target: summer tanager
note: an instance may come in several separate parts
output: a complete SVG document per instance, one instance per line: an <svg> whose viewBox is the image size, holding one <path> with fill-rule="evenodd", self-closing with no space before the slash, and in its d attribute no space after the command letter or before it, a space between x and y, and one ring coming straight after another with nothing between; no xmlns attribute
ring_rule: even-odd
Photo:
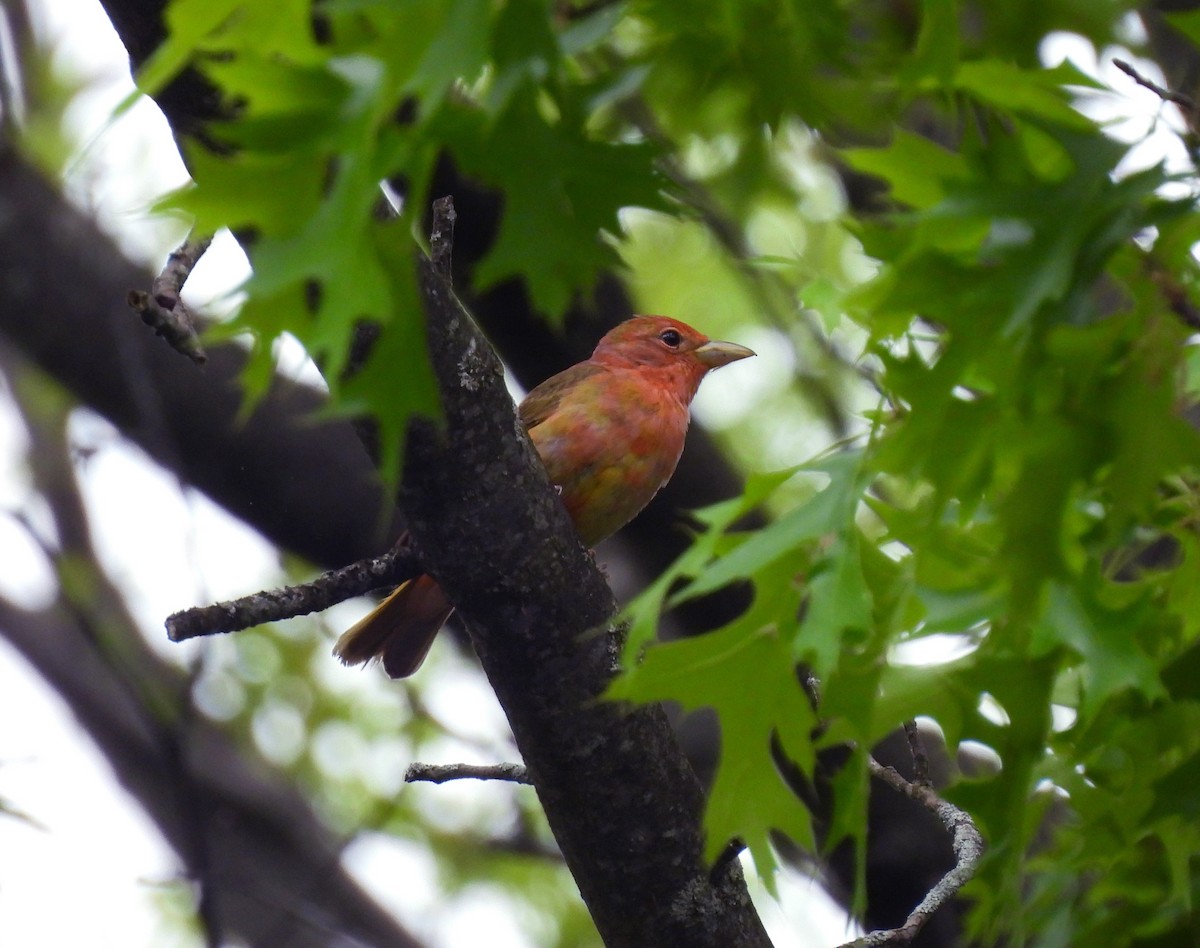
<svg viewBox="0 0 1200 948"><path fill-rule="evenodd" d="M681 321L661 316L638 316L621 323L602 338L590 358L537 385L519 406L519 414L585 545L591 547L613 534L638 514L673 474L683 449L691 402L707 371L755 355L750 349L729 342L713 341ZM433 577L422 575L397 587L377 608L340 637L333 651L345 664L359 664L379 657L391 678L405 678L417 670L453 607Z"/></svg>

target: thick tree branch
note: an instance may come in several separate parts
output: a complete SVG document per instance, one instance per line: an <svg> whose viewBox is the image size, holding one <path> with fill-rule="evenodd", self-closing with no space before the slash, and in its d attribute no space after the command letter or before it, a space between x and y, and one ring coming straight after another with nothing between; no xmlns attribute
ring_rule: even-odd
<svg viewBox="0 0 1200 948"><path fill-rule="evenodd" d="M428 319L427 336L445 415L444 429L419 419L411 426L401 500L411 530L431 570L459 608L493 688L503 706L560 848L606 945L769 945L736 867L717 884L709 880L700 828L703 805L701 790L659 707L624 711L599 699L613 672L613 596L580 541L516 417L497 358L432 264L422 263L421 283ZM505 530L480 531L479 523L505 523Z"/></svg>

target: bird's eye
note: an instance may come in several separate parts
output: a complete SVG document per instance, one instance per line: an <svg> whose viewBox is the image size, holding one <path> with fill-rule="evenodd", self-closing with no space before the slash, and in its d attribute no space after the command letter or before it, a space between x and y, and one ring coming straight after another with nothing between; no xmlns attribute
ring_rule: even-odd
<svg viewBox="0 0 1200 948"><path fill-rule="evenodd" d="M669 347L673 349L678 347L682 340L681 334L677 331L673 329L668 329L660 333L660 339Z"/></svg>

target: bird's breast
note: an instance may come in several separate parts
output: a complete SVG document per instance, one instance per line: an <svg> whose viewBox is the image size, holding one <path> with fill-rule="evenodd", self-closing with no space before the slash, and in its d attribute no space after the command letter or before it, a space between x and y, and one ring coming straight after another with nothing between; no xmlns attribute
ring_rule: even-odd
<svg viewBox="0 0 1200 948"><path fill-rule="evenodd" d="M563 500L585 544L591 546L610 536L641 511L673 473L682 451L688 422L688 407L681 399L637 377L612 373L588 380L564 397L549 416L529 432L553 483L560 487Z"/></svg>

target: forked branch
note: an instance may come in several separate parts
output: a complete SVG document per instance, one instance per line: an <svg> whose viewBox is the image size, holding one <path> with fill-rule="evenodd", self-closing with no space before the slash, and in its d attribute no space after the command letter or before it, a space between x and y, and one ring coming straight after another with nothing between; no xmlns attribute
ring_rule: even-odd
<svg viewBox="0 0 1200 948"><path fill-rule="evenodd" d="M944 905L974 876L985 848L981 834L968 814L943 799L936 793L928 779L928 762L914 721L905 722L905 731L912 749L917 776L916 781L910 781L891 767L883 765L868 755L867 762L870 774L926 808L938 818L951 836L956 863L930 890L909 915L904 924L896 928L871 932L850 943L842 948L877 948L881 946L907 945L912 942L934 913Z"/></svg>
<svg viewBox="0 0 1200 948"><path fill-rule="evenodd" d="M200 343L195 320L190 310L180 297L181 289L197 263L209 247L212 238L205 238L198 240L187 240L170 255L164 268L152 284L150 293L137 290L130 291L127 302L149 326L173 348L199 365L203 365L208 357Z"/></svg>

